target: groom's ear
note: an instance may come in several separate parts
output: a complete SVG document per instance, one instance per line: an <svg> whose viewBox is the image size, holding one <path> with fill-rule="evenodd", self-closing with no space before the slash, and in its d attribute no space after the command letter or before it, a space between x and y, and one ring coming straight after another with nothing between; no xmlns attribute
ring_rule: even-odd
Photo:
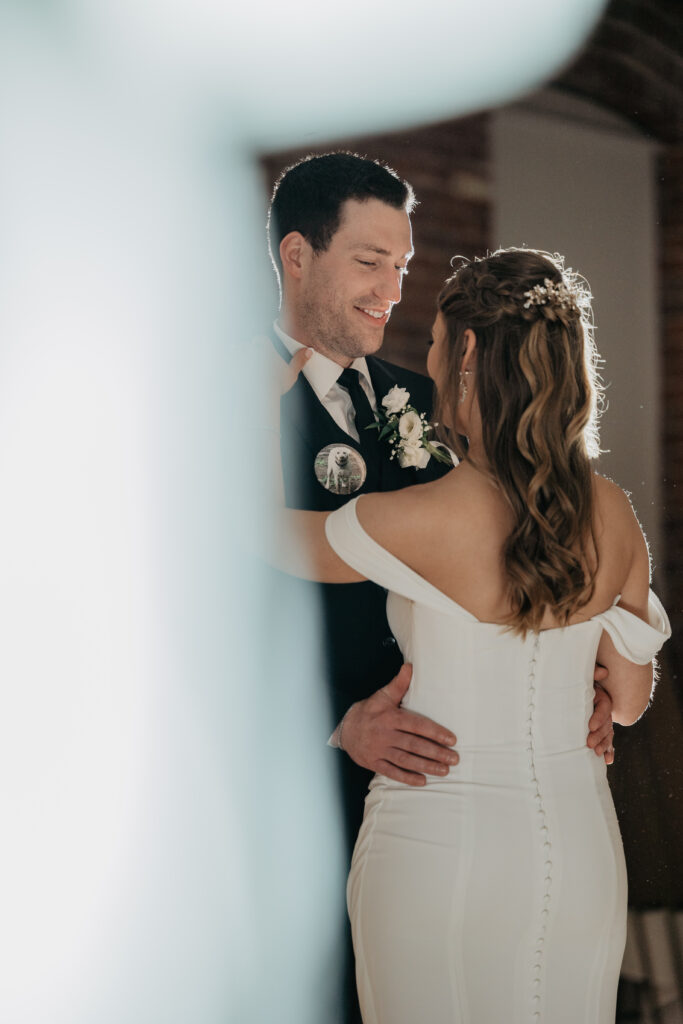
<svg viewBox="0 0 683 1024"><path fill-rule="evenodd" d="M297 231L292 231L283 238L280 244L280 256L284 275L296 279L302 279L306 263L311 247L302 234Z"/></svg>

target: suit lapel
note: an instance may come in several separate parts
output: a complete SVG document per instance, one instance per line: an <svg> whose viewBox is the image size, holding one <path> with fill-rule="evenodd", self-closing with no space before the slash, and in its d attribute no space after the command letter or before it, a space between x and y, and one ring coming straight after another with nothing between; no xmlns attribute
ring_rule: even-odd
<svg viewBox="0 0 683 1024"><path fill-rule="evenodd" d="M342 442L348 436L337 424L319 400L304 375L300 374L294 386L281 398L281 415L286 428L294 431L300 436L302 444L311 449L315 449L314 454L321 448L319 441L328 435L330 440L323 443Z"/></svg>

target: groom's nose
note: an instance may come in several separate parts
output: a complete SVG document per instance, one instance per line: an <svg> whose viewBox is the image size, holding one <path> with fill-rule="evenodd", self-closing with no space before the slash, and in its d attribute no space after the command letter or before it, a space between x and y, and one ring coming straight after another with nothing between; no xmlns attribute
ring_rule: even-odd
<svg viewBox="0 0 683 1024"><path fill-rule="evenodd" d="M384 269L380 277L375 283L375 291L378 297L383 301L388 301L394 304L398 303L401 298L401 293L403 276L403 271L393 267L389 267Z"/></svg>

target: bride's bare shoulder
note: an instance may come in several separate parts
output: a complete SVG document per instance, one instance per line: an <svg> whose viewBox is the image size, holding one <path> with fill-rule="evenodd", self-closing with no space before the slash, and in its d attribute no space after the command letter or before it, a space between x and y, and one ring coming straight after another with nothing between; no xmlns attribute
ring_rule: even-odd
<svg viewBox="0 0 683 1024"><path fill-rule="evenodd" d="M617 589L622 592L629 579L638 579L639 585L648 583L650 572L650 557L647 541L627 492L612 481L595 473L594 480L595 510L594 515L595 536L601 563L615 572L624 581L617 584Z"/></svg>
<svg viewBox="0 0 683 1024"><path fill-rule="evenodd" d="M399 491L364 495L358 504L357 513L362 526L374 537L381 538L389 547L404 540L414 540L418 536L433 535L451 529L456 515L461 526L461 534L487 518L487 507L497 505L497 498L489 481L462 462L438 480L405 488Z"/></svg>
<svg viewBox="0 0 683 1024"><path fill-rule="evenodd" d="M619 604L647 621L647 603L651 572L650 554L646 538L626 492L614 482L595 474L595 511L594 522L597 546L600 558L599 578L612 594L616 592L622 596Z"/></svg>
<svg viewBox="0 0 683 1024"><path fill-rule="evenodd" d="M445 477L427 483L410 486L396 491L365 494L359 500L357 506L357 515L362 525L369 530L375 526L384 526L388 524L397 527L404 522L415 521L414 517L428 515L431 509L437 506L443 493L444 483L455 471L451 470Z"/></svg>
<svg viewBox="0 0 683 1024"><path fill-rule="evenodd" d="M602 533L607 528L610 532L621 529L629 534L636 529L640 534L640 527L628 493L612 480L594 472L593 479L596 525L598 533Z"/></svg>

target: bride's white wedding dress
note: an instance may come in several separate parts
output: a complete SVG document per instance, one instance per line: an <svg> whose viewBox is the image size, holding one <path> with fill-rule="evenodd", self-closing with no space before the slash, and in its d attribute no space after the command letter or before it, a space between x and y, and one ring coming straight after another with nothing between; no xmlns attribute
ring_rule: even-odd
<svg viewBox="0 0 683 1024"><path fill-rule="evenodd" d="M357 961L357 977L364 1024L614 1024L617 980L625 941L626 879L622 846L603 761L585 746L592 706L594 662L601 632L607 629L620 653L635 663L648 663L670 633L667 615L651 593L648 624L616 605L583 623L527 635L525 641L497 625L480 622L375 542L360 526L354 499L327 518L327 540L347 564L388 590L388 619L406 660L413 664L413 680L402 705L428 716L456 732L460 763L444 778L429 776L426 787L413 788L376 775L371 784L348 883L348 902Z"/></svg>

